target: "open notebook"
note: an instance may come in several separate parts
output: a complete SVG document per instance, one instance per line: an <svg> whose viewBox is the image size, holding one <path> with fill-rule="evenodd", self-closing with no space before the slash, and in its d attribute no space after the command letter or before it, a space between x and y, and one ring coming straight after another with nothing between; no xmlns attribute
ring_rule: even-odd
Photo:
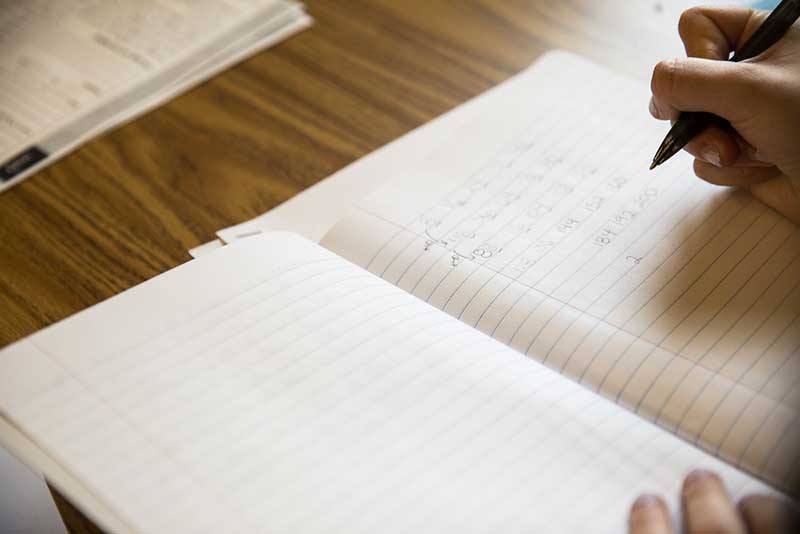
<svg viewBox="0 0 800 534"><path fill-rule="evenodd" d="M449 131L382 177L387 187L363 200L317 243L288 232L269 232L238 240L0 351L0 429L5 443L38 467L92 516L110 529L153 532L580 532L622 532L630 502L642 491L663 493L673 500L688 469L704 466L719 471L736 497L750 491L789 491L800 477L797 418L800 401L800 230L744 194L712 187L693 177L686 158L650 174L648 160L664 129L646 116L647 88L565 53L552 53L519 76L438 121L433 131Z"/></svg>

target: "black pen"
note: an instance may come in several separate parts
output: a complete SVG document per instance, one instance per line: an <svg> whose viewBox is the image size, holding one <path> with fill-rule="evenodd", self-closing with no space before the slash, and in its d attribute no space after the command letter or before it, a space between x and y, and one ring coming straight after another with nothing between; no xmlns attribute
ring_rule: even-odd
<svg viewBox="0 0 800 534"><path fill-rule="evenodd" d="M739 62L755 57L764 52L782 38L800 16L800 0L783 0L770 14L764 22L753 34L743 47L734 54L730 61ZM665 162L678 152L696 136L706 129L710 125L716 123L725 123L724 120L710 113L702 112L682 112L672 127L659 148L650 167L651 170Z"/></svg>

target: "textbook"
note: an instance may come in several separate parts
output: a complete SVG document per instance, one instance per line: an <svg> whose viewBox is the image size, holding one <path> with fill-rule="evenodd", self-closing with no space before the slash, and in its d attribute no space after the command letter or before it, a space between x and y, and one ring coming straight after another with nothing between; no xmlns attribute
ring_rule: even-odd
<svg viewBox="0 0 800 534"><path fill-rule="evenodd" d="M676 159L654 173L646 170L665 127L647 116L648 87L569 54L555 51L505 83L369 157L357 168L380 172L381 189L361 198L336 221L322 220L310 209L294 231L290 216L237 228L237 239L0 351L0 434L4 445L34 466L100 525L114 532L431 532L624 532L630 503L643 491L663 494L675 511L682 477L700 466L719 472L734 498L754 491L790 496L800 477L798 409L800 404L800 229L742 192L713 186L693 177L689 157Z"/></svg>

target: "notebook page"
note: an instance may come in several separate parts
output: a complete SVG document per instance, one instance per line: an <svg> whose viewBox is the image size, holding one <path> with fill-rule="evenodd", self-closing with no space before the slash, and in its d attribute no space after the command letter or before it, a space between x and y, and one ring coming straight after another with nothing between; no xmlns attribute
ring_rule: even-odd
<svg viewBox="0 0 800 534"><path fill-rule="evenodd" d="M391 171L400 177L366 200L324 238L321 244L473 327L534 358L704 449L781 486L800 477L798 409L800 390L800 230L744 193L711 186L693 176L689 157L680 156L656 172L648 172L649 160L665 129L646 114L648 88L569 55L555 53L511 83L487 96L495 110L461 127L461 133L430 147L430 152Z"/></svg>
<svg viewBox="0 0 800 534"><path fill-rule="evenodd" d="M81 509L94 518L95 524L104 526L105 531L123 534L130 531L129 527L122 522L90 492L89 492L64 469L4 418L0 414L0 443L15 457L30 468L38 472L47 474L47 484L58 489L61 495L69 495L71 504L80 503Z"/></svg>
<svg viewBox="0 0 800 534"><path fill-rule="evenodd" d="M470 532L573 531L590 523L596 531L622 531L630 501L641 491L657 491L675 497L682 474L699 464L722 472L734 495L767 489L759 483L594 394L314 244L289 234L269 234L239 242L185 265L0 352L0 408L4 414L138 532Z"/></svg>

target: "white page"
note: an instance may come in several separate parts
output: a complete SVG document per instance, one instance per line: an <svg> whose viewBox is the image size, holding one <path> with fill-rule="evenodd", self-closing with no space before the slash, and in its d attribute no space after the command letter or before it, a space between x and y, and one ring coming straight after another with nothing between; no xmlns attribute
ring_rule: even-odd
<svg viewBox="0 0 800 534"><path fill-rule="evenodd" d="M232 242L237 239L268 231L291 231L317 242L340 220L365 197L402 176L407 163L419 160L442 139L457 136L461 125L472 120L494 106L481 97L463 104L354 162L258 217L218 231L217 235L222 242ZM544 25L531 30L546 37L548 45L574 52L647 83L656 63L662 59L684 55L684 48L677 31L679 17L684 10L698 4L692 0L671 1L667 3L633 3L628 0L609 0L599 3L594 0L581 0L576 10L562 10L557 2L536 9L550 9L546 19L564 21L547 29ZM487 91L486 96L500 91L513 102L521 98L512 87L526 84L521 81L534 75L539 61L498 88ZM563 26L588 35L597 34L598 28L615 27L636 28L635 32L626 31L618 36L602 30L603 47L592 46L596 39L574 39L569 32L563 32ZM647 45L630 47L630 36L641 32L642 38L637 41ZM518 120L525 120L523 116L506 116L508 126L514 128ZM707 5L727 5L738 3L724 0L708 0ZM527 101L536 96L536 87L524 86L530 93L523 96ZM212 248L197 247L189 252L196 257ZM587 11L594 15L590 20L586 18Z"/></svg>
<svg viewBox="0 0 800 534"><path fill-rule="evenodd" d="M656 172L648 172L649 159L664 134L664 126L647 115L648 88L575 57L563 54L546 57L534 70L483 98L484 114L461 126L458 133L429 147L429 152L395 170L396 176L385 189L367 199L324 238L321 244L433 305L708 450L780 486L800 476L798 409L800 401L800 230L747 195L709 185L693 176L689 158L682 154Z"/></svg>
<svg viewBox="0 0 800 534"><path fill-rule="evenodd" d="M0 85L0 189L9 187L92 136L154 106L223 67L308 25L309 21L300 5L280 0L226 0L222 2L166 2L162 0L125 4L92 1L80 2L69 0L57 3L36 0L32 2L17 2L0 14L0 26L7 30L3 40L8 44L0 54L0 72L6 73ZM250 36L262 35L256 44Z"/></svg>
<svg viewBox="0 0 800 534"><path fill-rule="evenodd" d="M265 234L215 251L0 351L0 410L135 531L162 532L534 532L573 532L589 525L596 531L623 531L629 504L640 491L658 491L675 500L682 476L693 467L704 466L721 472L734 495L767 489L752 479L429 306L312 243L290 234Z"/></svg>
<svg viewBox="0 0 800 534"><path fill-rule="evenodd" d="M275 43L308 26L311 21L298 4L263 21L264 25L251 35L247 35L209 58L204 58L189 72L145 101L128 102L132 107L125 109L102 124L97 124L97 118L92 116L59 132L56 136L42 141L42 145L49 153L48 160L30 168L13 179L17 182L37 171L40 167L51 162L91 138L112 127L143 113L247 56ZM48 489L42 480L8 460L0 465L0 477L5 483L5 492L0 495L0 530L4 532L63 532L64 528Z"/></svg>
<svg viewBox="0 0 800 534"><path fill-rule="evenodd" d="M0 532L11 533L52 534L62 534L67 532L62 522L58 511L47 487L43 480L2 447L0 447L0 505Z"/></svg>
<svg viewBox="0 0 800 534"><path fill-rule="evenodd" d="M95 520L95 524L102 525L106 531L123 534L131 530L94 495L90 492L71 474L4 417L0 417L0 442L14 456L24 463L31 471L42 474L46 473L47 479L52 486L57 488L62 495L68 495L72 504L76 504ZM37 498L37 504L27 504L28 510L43 506L43 502ZM49 494L49 490L43 482L40 487ZM47 506L54 504L52 499L48 495Z"/></svg>

